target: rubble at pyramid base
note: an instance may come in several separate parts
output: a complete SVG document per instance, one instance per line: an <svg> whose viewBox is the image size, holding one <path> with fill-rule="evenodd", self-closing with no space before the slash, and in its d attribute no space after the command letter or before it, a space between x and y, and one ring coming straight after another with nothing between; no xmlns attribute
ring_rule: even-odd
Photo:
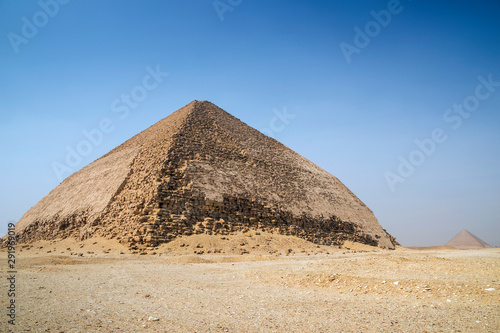
<svg viewBox="0 0 500 333"><path fill-rule="evenodd" d="M326 217L313 217L304 215L297 217L288 212L246 198L224 197L222 202L207 200L203 197L184 197L178 196L163 199L157 207L151 211L151 215L137 215L137 220L142 221L139 228L127 229L124 223L108 225L103 221L96 220L88 225L85 212L73 215L62 220L55 217L53 221L42 223L36 222L27 227L19 237L19 242L31 242L39 240L48 240L71 237L81 240L95 236L118 239L122 243L128 244L131 249L139 249L157 246L171 241L178 237L196 234L219 235L225 235L252 230L278 234L295 236L320 245L342 245L346 240L374 246L378 245L377 240L363 233L362 229L354 223L347 221L343 221L334 216Z"/></svg>

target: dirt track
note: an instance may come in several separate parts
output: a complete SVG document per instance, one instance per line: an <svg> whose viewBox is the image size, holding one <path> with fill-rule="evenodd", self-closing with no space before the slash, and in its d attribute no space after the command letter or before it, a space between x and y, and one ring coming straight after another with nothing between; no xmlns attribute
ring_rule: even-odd
<svg viewBox="0 0 500 333"><path fill-rule="evenodd" d="M66 252L67 244L50 244L55 251L36 248L18 253L16 331L51 332L292 332L500 332L500 249L475 251L399 249L395 251L380 250L361 246L357 250L337 249L311 246L307 248L282 238L270 244L277 251L272 254L249 250L250 254L194 254L193 246L188 242L176 249L158 249L161 254L144 256L121 254L111 244L106 255L95 248L81 257ZM3 277L1 297L3 310L6 305L7 282ZM0 331L8 330L7 317L2 310ZM7 256L1 252L2 268ZM81 249L87 250L93 244L89 243ZM295 246L287 256L289 246Z"/></svg>

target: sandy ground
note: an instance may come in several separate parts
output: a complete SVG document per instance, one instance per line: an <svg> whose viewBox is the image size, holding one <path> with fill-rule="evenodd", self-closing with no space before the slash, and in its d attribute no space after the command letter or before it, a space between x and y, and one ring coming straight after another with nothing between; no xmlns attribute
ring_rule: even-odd
<svg viewBox="0 0 500 333"><path fill-rule="evenodd" d="M320 247L296 238L272 235L241 234L233 236L197 236L187 237L149 251L149 255L131 254L117 242L100 239L90 239L82 243L73 241L41 242L28 247L19 246L16 251L16 326L9 325L6 309L1 311L0 331L27 332L500 332L500 249L479 250L413 249L382 250L358 244L346 244L344 248ZM2 274L1 287L1 309L7 308L9 283L5 278L7 268L7 254L1 251Z"/></svg>

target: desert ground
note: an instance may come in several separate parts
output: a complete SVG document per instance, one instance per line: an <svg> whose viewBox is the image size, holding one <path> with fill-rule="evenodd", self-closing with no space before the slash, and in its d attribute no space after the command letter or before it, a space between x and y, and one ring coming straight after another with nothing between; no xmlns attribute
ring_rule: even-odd
<svg viewBox="0 0 500 333"><path fill-rule="evenodd" d="M355 243L346 243L342 248L320 246L292 237L268 234L249 233L227 236L188 236L151 250L145 255L131 254L126 247L113 240L101 239L45 241L16 247L16 325L8 324L7 312L3 310L0 319L0 331L25 332L500 332L500 249L474 250L456 250L448 248L430 248L385 250ZM2 277L1 308L7 308L9 282ZM3 272L8 271L6 250L0 252Z"/></svg>

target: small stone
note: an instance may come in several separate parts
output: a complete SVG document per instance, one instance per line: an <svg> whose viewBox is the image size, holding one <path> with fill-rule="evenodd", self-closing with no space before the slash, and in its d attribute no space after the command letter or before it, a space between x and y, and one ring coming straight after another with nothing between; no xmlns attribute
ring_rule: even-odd
<svg viewBox="0 0 500 333"><path fill-rule="evenodd" d="M159 321L159 318L153 317L154 316L149 316L148 321Z"/></svg>
<svg viewBox="0 0 500 333"><path fill-rule="evenodd" d="M394 282L394 285L399 285L399 281L395 281L397 282Z"/></svg>
<svg viewBox="0 0 500 333"><path fill-rule="evenodd" d="M489 291L487 292L493 291L496 289L494 288L486 288L485 291Z"/></svg>

